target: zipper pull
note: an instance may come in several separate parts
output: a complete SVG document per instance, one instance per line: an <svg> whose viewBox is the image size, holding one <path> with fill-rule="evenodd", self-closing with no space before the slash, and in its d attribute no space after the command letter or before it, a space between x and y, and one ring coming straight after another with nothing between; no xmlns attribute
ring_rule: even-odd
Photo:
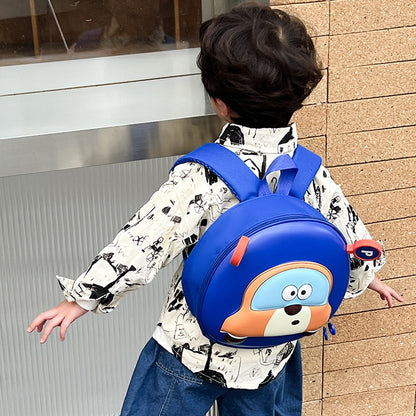
<svg viewBox="0 0 416 416"><path fill-rule="evenodd" d="M328 327L330 332L334 337L336 334L336 330L334 325L330 322L328 322Z"/></svg>
<svg viewBox="0 0 416 416"><path fill-rule="evenodd" d="M329 321L328 324L328 328L331 335L335 336L336 334L336 330L334 325ZM328 332L326 327L324 325L323 330L325 340L329 340Z"/></svg>

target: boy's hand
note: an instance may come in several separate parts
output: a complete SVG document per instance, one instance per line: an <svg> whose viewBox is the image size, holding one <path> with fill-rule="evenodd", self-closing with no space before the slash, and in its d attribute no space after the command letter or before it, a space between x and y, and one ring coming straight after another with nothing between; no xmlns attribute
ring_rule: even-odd
<svg viewBox="0 0 416 416"><path fill-rule="evenodd" d="M396 291L386 284L381 281L377 278L373 278L375 279L369 284L368 288L373 290L379 293L380 297L382 300L386 300L389 307L393 307L393 298L400 302L403 302L404 300Z"/></svg>
<svg viewBox="0 0 416 416"><path fill-rule="evenodd" d="M44 326L47 321L49 321L45 328L40 341L42 344L46 342L50 334L55 327L60 326L60 337L62 341L64 341L67 329L70 325L74 321L83 315L88 312L88 311L80 306L75 302L69 302L65 300L61 304L54 308L44 312L37 316L30 325L27 330L30 334L36 328L39 333L42 332Z"/></svg>

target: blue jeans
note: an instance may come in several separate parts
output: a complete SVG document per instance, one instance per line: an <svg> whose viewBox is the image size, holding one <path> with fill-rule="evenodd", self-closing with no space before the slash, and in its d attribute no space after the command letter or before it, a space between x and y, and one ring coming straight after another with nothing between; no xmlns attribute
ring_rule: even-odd
<svg viewBox="0 0 416 416"><path fill-rule="evenodd" d="M217 400L220 416L301 416L302 402L302 368L299 341L294 352L285 367L275 380L256 390L234 389L228 389L200 378L185 367L170 353L161 347L155 340L151 339L142 351L132 377L120 416L205 416L213 404Z"/></svg>

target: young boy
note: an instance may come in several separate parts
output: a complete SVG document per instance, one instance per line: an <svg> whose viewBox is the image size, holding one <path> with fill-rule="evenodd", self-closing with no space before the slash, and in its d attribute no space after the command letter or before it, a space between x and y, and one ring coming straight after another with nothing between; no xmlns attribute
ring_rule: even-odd
<svg viewBox="0 0 416 416"><path fill-rule="evenodd" d="M289 123L293 114L322 78L314 46L301 21L280 11L250 3L208 21L200 27L201 51L198 61L204 84L216 113L227 123L217 141L238 155L260 178L270 164L279 154L292 154L297 145L296 126ZM299 342L290 342L270 348L258 349L238 349L215 344L204 337L195 318L190 312L183 294L181 279L182 264L174 277L153 336L142 352L133 375L121 415L183 415L203 416L217 399L220 415L292 416L301 415L302 399L302 374ZM88 311L108 312L115 308L125 292L149 283L160 269L178 255L192 247L216 218L239 201L218 177L202 166L194 163L185 163L175 167L167 181L131 219L110 244L100 252L86 272L75 281L59 278L66 300L55 308L40 314L27 329L41 332L47 322L40 342L45 343L54 327L59 326L62 341L70 324ZM305 201L317 209L341 230L348 242L370 237L367 230L325 168L321 166L305 197ZM373 276L375 271L382 266L383 260L376 264L364 265L360 262L353 263L347 297L354 297L370 287L392 306L392 299L403 300L395 291Z"/></svg>

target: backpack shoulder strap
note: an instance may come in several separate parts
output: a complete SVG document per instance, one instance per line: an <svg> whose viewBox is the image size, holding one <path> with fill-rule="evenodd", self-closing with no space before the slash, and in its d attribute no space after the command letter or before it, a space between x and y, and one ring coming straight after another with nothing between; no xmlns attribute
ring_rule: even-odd
<svg viewBox="0 0 416 416"><path fill-rule="evenodd" d="M251 170L235 153L221 145L216 143L207 143L182 157L173 165L172 169L179 164L187 162L195 162L200 164L209 169L222 179L234 194L240 202L251 198L257 196L257 190L259 183L259 178Z"/></svg>
<svg viewBox="0 0 416 416"><path fill-rule="evenodd" d="M293 156L294 163L299 167L298 173L296 175L290 191L290 195L303 199L304 196L309 186L313 180L320 167L322 163L321 157L311 151L300 145L298 145Z"/></svg>

